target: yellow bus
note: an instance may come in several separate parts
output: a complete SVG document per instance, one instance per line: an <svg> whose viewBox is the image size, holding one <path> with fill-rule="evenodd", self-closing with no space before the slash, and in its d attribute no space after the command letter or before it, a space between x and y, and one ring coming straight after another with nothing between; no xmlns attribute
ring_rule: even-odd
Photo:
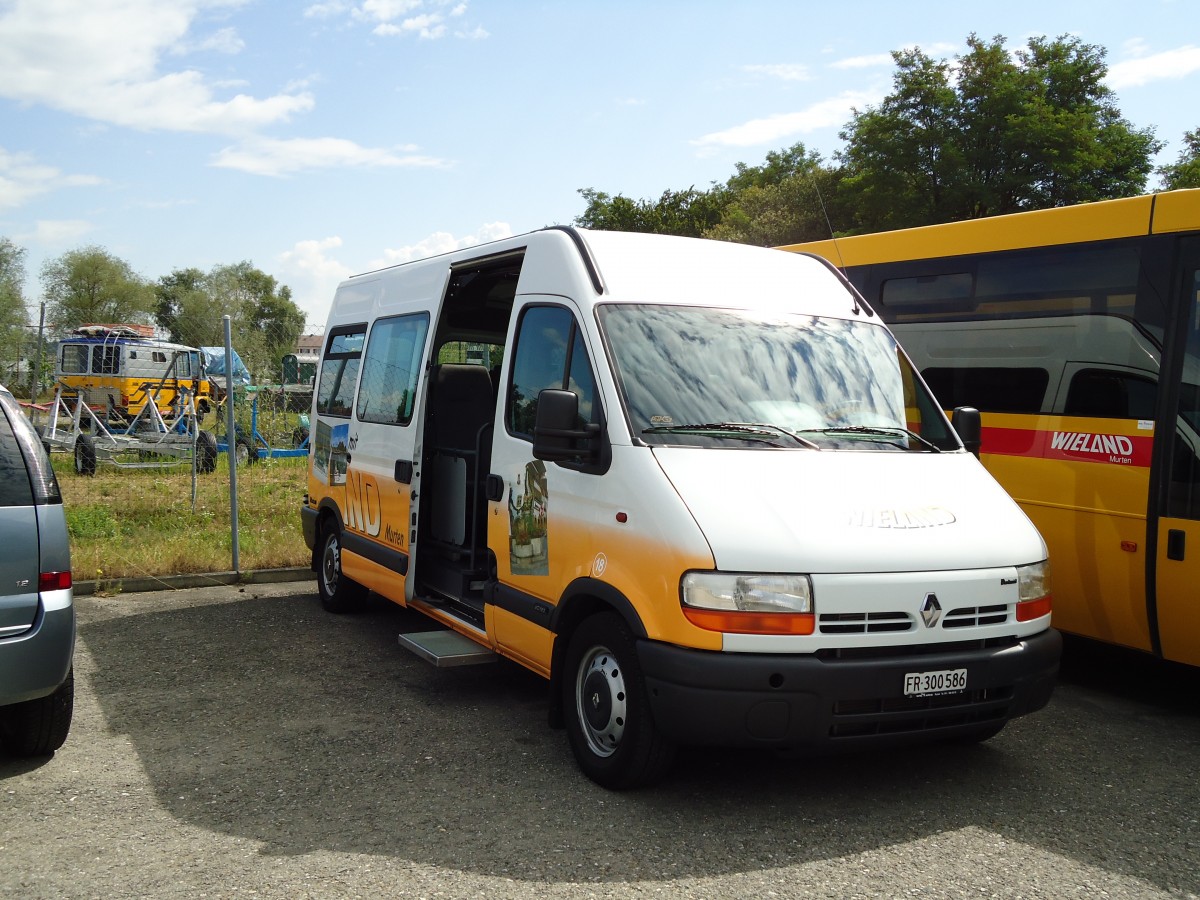
<svg viewBox="0 0 1200 900"><path fill-rule="evenodd" d="M819 254L835 264L893 330L944 407L974 406L983 413L981 459L1044 534L1054 574L1054 623L1065 631L1150 652L1169 660L1200 666L1200 190L1183 190L1111 201L788 246L782 249Z"/></svg>

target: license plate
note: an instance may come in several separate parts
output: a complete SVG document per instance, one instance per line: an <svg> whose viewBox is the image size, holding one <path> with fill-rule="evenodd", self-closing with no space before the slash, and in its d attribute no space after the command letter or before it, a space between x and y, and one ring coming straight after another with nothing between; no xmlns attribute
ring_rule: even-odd
<svg viewBox="0 0 1200 900"><path fill-rule="evenodd" d="M904 696L919 697L964 692L967 685L967 668L943 670L905 674Z"/></svg>

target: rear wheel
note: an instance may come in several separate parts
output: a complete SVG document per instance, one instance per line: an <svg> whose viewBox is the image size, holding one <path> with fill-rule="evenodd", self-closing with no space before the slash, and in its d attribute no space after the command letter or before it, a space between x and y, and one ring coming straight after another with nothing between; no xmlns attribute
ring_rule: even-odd
<svg viewBox="0 0 1200 900"><path fill-rule="evenodd" d="M96 451L94 442L91 436L86 434L79 434L76 438L74 452L75 470L77 474L88 476L94 476L96 469Z"/></svg>
<svg viewBox="0 0 1200 900"><path fill-rule="evenodd" d="M323 533L317 576L318 590L322 605L327 611L342 614L362 609L368 590L344 575L341 568L341 532L335 523L331 523Z"/></svg>
<svg viewBox="0 0 1200 900"><path fill-rule="evenodd" d="M617 614L606 612L587 618L573 634L568 647L562 681L569 742L579 765L588 777L611 790L651 784L664 776L673 761L674 748L658 731L650 714L648 693L637 657L635 642L629 627Z"/></svg>
<svg viewBox="0 0 1200 900"><path fill-rule="evenodd" d="M215 470L218 451L216 440L212 433L207 431L200 431L197 435L195 450L197 471L203 473L210 473Z"/></svg>
<svg viewBox="0 0 1200 900"><path fill-rule="evenodd" d="M236 441L235 450L236 462L238 466L249 464L257 463L259 458L257 450L249 439L245 437L239 436Z"/></svg>
<svg viewBox="0 0 1200 900"><path fill-rule="evenodd" d="M6 752L14 756L38 756L52 754L62 746L68 734L73 714L73 671L69 670L65 681L51 695L0 709L0 739Z"/></svg>

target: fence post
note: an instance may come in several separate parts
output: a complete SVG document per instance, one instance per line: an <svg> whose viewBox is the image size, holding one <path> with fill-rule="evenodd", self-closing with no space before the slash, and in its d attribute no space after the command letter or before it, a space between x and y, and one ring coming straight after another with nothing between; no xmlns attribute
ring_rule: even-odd
<svg viewBox="0 0 1200 900"><path fill-rule="evenodd" d="M230 474L230 494L232 557L232 568L235 573L240 573L238 515L237 468L235 421L234 416L234 397L231 334L231 317L227 314L223 318L226 381L226 453Z"/></svg>

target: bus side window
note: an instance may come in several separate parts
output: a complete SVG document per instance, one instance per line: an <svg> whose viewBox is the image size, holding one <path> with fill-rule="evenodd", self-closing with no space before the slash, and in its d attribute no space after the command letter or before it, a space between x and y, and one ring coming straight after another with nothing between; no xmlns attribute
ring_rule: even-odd
<svg viewBox="0 0 1200 900"><path fill-rule="evenodd" d="M1084 369L1075 373L1070 384L1063 414L1069 416L1150 420L1154 418L1155 395L1157 386L1155 380L1127 373L1100 369Z"/></svg>

